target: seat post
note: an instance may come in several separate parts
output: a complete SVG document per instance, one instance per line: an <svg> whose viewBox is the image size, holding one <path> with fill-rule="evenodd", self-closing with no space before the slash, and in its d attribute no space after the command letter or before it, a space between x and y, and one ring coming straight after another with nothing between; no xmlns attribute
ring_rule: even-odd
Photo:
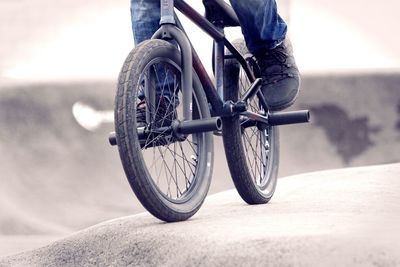
<svg viewBox="0 0 400 267"><path fill-rule="evenodd" d="M175 26L174 9L174 0L160 0L161 17L160 21L160 25L167 24L174 24Z"/></svg>

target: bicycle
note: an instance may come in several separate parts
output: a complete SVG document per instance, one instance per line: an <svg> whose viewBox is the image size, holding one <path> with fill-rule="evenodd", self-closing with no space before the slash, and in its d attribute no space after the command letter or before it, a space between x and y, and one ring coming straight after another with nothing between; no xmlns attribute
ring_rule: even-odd
<svg viewBox="0 0 400 267"><path fill-rule="evenodd" d="M222 136L229 169L235 186L243 200L249 204L266 204L272 197L276 188L279 159L279 142L278 125L309 122L309 114L308 110L271 113L260 89L262 80L258 76L257 68L243 41L229 42L224 35L224 28L240 26L238 19L232 7L220 0L203 0L206 12L204 17L198 13L183 0L161 0L161 14L160 27L150 40L144 41L134 48L128 56L120 72L115 102L115 132L110 135L109 140L112 145L117 145L124 170L132 189L143 206L156 217L167 222L181 221L190 218L199 210L208 192L210 184L213 165L213 134ZM213 54L213 70L215 78L215 86L201 62L175 12L175 8L192 21L214 39ZM137 119L139 112L146 119L144 124ZM145 105L145 111L139 109L139 105Z"/></svg>

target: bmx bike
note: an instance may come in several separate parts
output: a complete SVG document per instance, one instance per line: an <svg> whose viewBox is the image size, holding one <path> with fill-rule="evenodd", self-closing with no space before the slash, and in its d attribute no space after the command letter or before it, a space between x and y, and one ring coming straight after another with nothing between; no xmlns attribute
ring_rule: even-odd
<svg viewBox="0 0 400 267"><path fill-rule="evenodd" d="M161 14L160 26L151 39L141 43L132 50L125 61L120 72L115 100L115 132L110 134L109 140L112 145L117 145L124 170L132 189L143 206L152 214L163 221L172 222L186 220L195 214L201 206L209 190L213 166L213 135L222 135L226 157L232 179L236 188L243 200L249 204L260 204L267 203L273 195L276 187L279 161L279 148L278 125L309 122L309 111L270 112L266 101L260 89L262 81L258 76L257 67L243 40L229 42L224 33L224 27L241 26L233 9L222 0L202 0L206 11L203 17L183 0L160 0ZM175 8L201 28L214 40L213 51L213 70L215 85L202 64L175 12ZM141 113L145 122L137 120Z"/></svg>

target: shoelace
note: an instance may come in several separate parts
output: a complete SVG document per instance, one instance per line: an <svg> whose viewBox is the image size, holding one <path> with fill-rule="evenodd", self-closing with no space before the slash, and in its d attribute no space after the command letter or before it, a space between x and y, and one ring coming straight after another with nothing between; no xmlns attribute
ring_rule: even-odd
<svg viewBox="0 0 400 267"><path fill-rule="evenodd" d="M280 46L276 48L269 51L261 57L264 57L260 60L253 56L255 60L259 65L261 70L262 76L267 77L267 79L263 79L263 85L273 84L285 79L288 77L293 77L292 73L284 71L283 70L289 69L292 65L286 63L288 56L288 54L283 51L285 49ZM282 70L282 71L278 72L268 72L268 68L274 65L280 65Z"/></svg>
<svg viewBox="0 0 400 267"><path fill-rule="evenodd" d="M270 59L275 59L279 62L283 64L285 63L288 56L283 50L285 48L281 47L277 47L277 48L271 50L267 52L266 56L265 54L266 59L272 58Z"/></svg>
<svg viewBox="0 0 400 267"><path fill-rule="evenodd" d="M155 120L151 123L161 126L166 126L163 124L170 124L174 118L175 116L175 112L176 112L172 104L163 97L159 97L156 105L157 113ZM146 107L147 107L145 99L142 99L137 105L137 123L142 123L146 124Z"/></svg>
<svg viewBox="0 0 400 267"><path fill-rule="evenodd" d="M145 100L141 100L137 105L137 113L136 117L137 119L137 123L146 123L146 104Z"/></svg>
<svg viewBox="0 0 400 267"><path fill-rule="evenodd" d="M174 118L176 117L176 111L170 101L165 98L161 96L160 98L157 98L157 102L156 107L157 112L155 120L152 120L151 124L147 126L146 117L146 107L147 107L145 99L141 100L137 105L137 122L139 127L146 126L150 127L151 133L156 133L154 130L160 127L169 126ZM144 148L149 148L147 147L162 145L160 146L167 145L175 140L172 136L163 136L162 132L158 132L162 134L154 137L148 138L143 145ZM151 128L155 127L155 129Z"/></svg>

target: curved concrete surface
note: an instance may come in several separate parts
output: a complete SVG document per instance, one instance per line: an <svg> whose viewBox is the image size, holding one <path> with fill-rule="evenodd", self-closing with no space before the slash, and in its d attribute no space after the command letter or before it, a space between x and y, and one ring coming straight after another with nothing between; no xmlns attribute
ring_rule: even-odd
<svg viewBox="0 0 400 267"><path fill-rule="evenodd" d="M367 167L318 172L284 178L279 181L278 189L272 201L268 205L249 206L243 203L235 191L227 191L209 197L201 211L189 221L170 224L163 223L146 213L105 222L89 228L42 248L1 259L0 266L90 266L95 265L130 266L146 266L151 265L174 266L212 265L283 266L398 266L400 262L400 197L400 164Z"/></svg>
<svg viewBox="0 0 400 267"><path fill-rule="evenodd" d="M21 86L0 87L0 256L37 247L42 237L53 240L108 219L134 214L143 211L131 190L124 175L116 148L108 146L107 135L113 128L110 118L113 102L115 83L111 82L51 83ZM304 76L301 96L293 108L309 108L312 112L312 122L307 125L285 126L280 128L281 138L281 153L280 176L333 168L400 162L400 115L399 74L381 74L355 75ZM215 138L215 164L210 194L233 188L228 171L220 138Z"/></svg>
<svg viewBox="0 0 400 267"><path fill-rule="evenodd" d="M82 101L100 109L112 106L114 90L114 85L110 83L64 84L44 84L33 86L2 88L0 92L0 192L0 235L13 235L64 234L68 228L68 233L87 227L101 221L142 211L139 205L132 205L134 197L124 176L116 149L109 146L107 139L108 133L112 128L112 124L102 125L95 132L89 131L79 126L72 113L72 107L77 101ZM53 227L42 227L40 222L45 222Z"/></svg>

